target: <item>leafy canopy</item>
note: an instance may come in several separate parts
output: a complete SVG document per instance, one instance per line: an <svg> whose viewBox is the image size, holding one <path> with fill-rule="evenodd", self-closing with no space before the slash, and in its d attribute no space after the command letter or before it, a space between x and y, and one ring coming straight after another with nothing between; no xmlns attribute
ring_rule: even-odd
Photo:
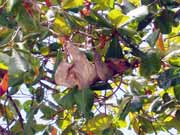
<svg viewBox="0 0 180 135"><path fill-rule="evenodd" d="M84 134L91 135L123 135L122 128L131 128L138 134L142 134L153 133L158 134L159 131L168 132L171 128L175 128L179 134L180 130L180 52L179 48L180 44L180 15L179 0L43 0L0 0L0 118L4 124L0 125L0 134L35 134L37 133L57 135L57 134L68 135Z"/></svg>

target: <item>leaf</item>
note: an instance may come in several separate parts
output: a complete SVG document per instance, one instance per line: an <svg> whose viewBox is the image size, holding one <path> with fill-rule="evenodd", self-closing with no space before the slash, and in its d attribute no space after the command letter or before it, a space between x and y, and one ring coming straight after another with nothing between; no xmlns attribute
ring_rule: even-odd
<svg viewBox="0 0 180 135"><path fill-rule="evenodd" d="M10 57L9 68L9 74L11 75L15 74L19 72L24 72L28 71L30 67L29 66L29 65L23 56L18 52L14 49L13 48L11 59Z"/></svg>
<svg viewBox="0 0 180 135"><path fill-rule="evenodd" d="M23 103L23 108L26 112L30 112L31 111L31 107L32 101L31 100L27 100L27 101Z"/></svg>
<svg viewBox="0 0 180 135"><path fill-rule="evenodd" d="M75 103L74 94L76 91L77 90L73 89L71 90L64 96L58 101L58 104L63 106L63 107L68 109L72 108Z"/></svg>
<svg viewBox="0 0 180 135"><path fill-rule="evenodd" d="M157 48L161 51L165 51L164 43L162 34L160 33L156 43Z"/></svg>
<svg viewBox="0 0 180 135"><path fill-rule="evenodd" d="M66 35L70 34L71 30L67 23L66 22L64 18L64 17L57 15L59 16L56 16L54 21L53 28L54 31L61 34L62 35Z"/></svg>
<svg viewBox="0 0 180 135"><path fill-rule="evenodd" d="M108 14L108 18L112 23L115 27L119 27L124 24L129 20L129 17L125 15L121 12L122 11L118 9L115 9L111 10Z"/></svg>
<svg viewBox="0 0 180 135"><path fill-rule="evenodd" d="M90 86L90 89L93 90L103 90L112 89L112 88L110 84L106 82L98 82Z"/></svg>
<svg viewBox="0 0 180 135"><path fill-rule="evenodd" d="M7 10L9 12L11 12L14 6L16 6L17 3L18 5L18 0L8 0L7 3L6 11Z"/></svg>
<svg viewBox="0 0 180 135"><path fill-rule="evenodd" d="M38 24L34 18L33 19L31 15L29 15L29 14L21 4L23 3L19 3L17 6L18 8L16 10L16 20L18 24L22 27L23 31L28 32L33 32L37 30L37 28Z"/></svg>
<svg viewBox="0 0 180 135"><path fill-rule="evenodd" d="M0 46L8 43L11 39L13 34L13 30L9 29L6 27L1 27L0 30Z"/></svg>
<svg viewBox="0 0 180 135"><path fill-rule="evenodd" d="M111 8L114 8L114 0L93 0L91 1L96 3L94 7L92 8L95 10L103 10Z"/></svg>
<svg viewBox="0 0 180 135"><path fill-rule="evenodd" d="M92 10L90 15L88 16L84 16L84 19L88 21L89 23L102 27L108 28L112 28L112 24L110 23L109 22L107 19L98 13L96 11Z"/></svg>
<svg viewBox="0 0 180 135"><path fill-rule="evenodd" d="M138 25L137 31L141 31L142 30L147 26L149 25L153 18L153 16L154 15L150 14L146 16L141 20L140 21Z"/></svg>
<svg viewBox="0 0 180 135"><path fill-rule="evenodd" d="M80 112L83 112L85 116L85 117L89 117L91 113L91 109L93 105L94 101L94 95L93 91L89 90L91 89L87 89L82 91L77 91L74 95L74 99L76 104L78 105L78 110L79 108Z"/></svg>
<svg viewBox="0 0 180 135"><path fill-rule="evenodd" d="M174 87L174 93L177 100L180 101L180 85L179 84L175 86Z"/></svg>
<svg viewBox="0 0 180 135"><path fill-rule="evenodd" d="M1 96L6 92L7 92L9 86L8 83L8 79L9 81L8 77L8 73L5 73L0 83L0 96Z"/></svg>
<svg viewBox="0 0 180 135"><path fill-rule="evenodd" d="M57 130L53 125L51 128L51 135L57 135Z"/></svg>
<svg viewBox="0 0 180 135"><path fill-rule="evenodd" d="M64 0L61 2L61 6L65 9L68 9L78 7L83 5L83 0Z"/></svg>
<svg viewBox="0 0 180 135"><path fill-rule="evenodd" d="M145 38L146 42L148 42L151 47L154 47L157 41L159 35L159 31L156 31L152 32L146 39Z"/></svg>
<svg viewBox="0 0 180 135"><path fill-rule="evenodd" d="M149 133L153 133L154 130L153 129L151 121L146 118L145 118L141 116L140 118L139 116L139 121L142 125L141 124L143 132Z"/></svg>
<svg viewBox="0 0 180 135"><path fill-rule="evenodd" d="M36 89L36 94L35 92L37 102L39 103L43 100L44 96L44 89L40 87Z"/></svg>
<svg viewBox="0 0 180 135"><path fill-rule="evenodd" d="M140 98L141 97L136 96L133 96L132 100L131 98L130 107L130 111L133 112L137 112L141 110L143 105L143 103Z"/></svg>
<svg viewBox="0 0 180 135"><path fill-rule="evenodd" d="M168 61L172 66L178 66L179 68L180 64L180 56L179 55L175 55L175 56L170 57Z"/></svg>
<svg viewBox="0 0 180 135"><path fill-rule="evenodd" d="M141 4L143 5L147 5L152 3L153 2L155 1L153 0L141 0Z"/></svg>
<svg viewBox="0 0 180 135"><path fill-rule="evenodd" d="M94 133L99 132L97 131L101 131L101 132L106 129L109 128L112 123L112 117L108 115L100 114L96 116L91 119L89 119L83 127L82 130L86 131L90 131Z"/></svg>
<svg viewBox="0 0 180 135"><path fill-rule="evenodd" d="M10 60L10 56L6 55L8 54L2 53L0 51L0 63L2 64L0 68L1 69L7 70L8 69L7 65L9 65Z"/></svg>
<svg viewBox="0 0 180 135"><path fill-rule="evenodd" d="M149 10L147 6L143 5L139 7L134 9L127 13L127 17L128 15L132 20L136 20L135 19L147 16L149 14Z"/></svg>
<svg viewBox="0 0 180 135"><path fill-rule="evenodd" d="M180 83L180 79L179 75L180 71L180 68L171 68L161 73L158 79L158 84L160 88L164 88L165 89L170 87L171 86L175 86L179 84Z"/></svg>
<svg viewBox="0 0 180 135"><path fill-rule="evenodd" d="M154 74L158 73L161 67L160 55L156 52L152 50L150 50L145 56L141 57L140 73L141 75L148 78L149 77Z"/></svg>
<svg viewBox="0 0 180 135"><path fill-rule="evenodd" d="M114 38L113 36L109 46L108 50L107 50L105 58L107 59L112 58L123 58L123 55L121 46L120 46L118 38L114 36Z"/></svg>
<svg viewBox="0 0 180 135"><path fill-rule="evenodd" d="M125 120L125 119L127 115L130 111L130 106L131 98L133 97L125 97L120 101L119 108L119 115L121 120Z"/></svg>
<svg viewBox="0 0 180 135"><path fill-rule="evenodd" d="M139 96L142 91L143 90L144 92L143 87L144 86L135 80L131 80L130 85L130 89L133 94L138 96L138 94Z"/></svg>
<svg viewBox="0 0 180 135"><path fill-rule="evenodd" d="M48 106L47 106L43 104L40 106L40 110L42 111L43 115L41 118L46 119L47 119L47 120L52 118L55 112L55 110L54 110Z"/></svg>
<svg viewBox="0 0 180 135"><path fill-rule="evenodd" d="M172 30L173 21L173 17L175 13L170 10L164 9L166 10L163 10L160 14L160 15L155 18L155 23L160 30L161 33L165 34L169 34Z"/></svg>

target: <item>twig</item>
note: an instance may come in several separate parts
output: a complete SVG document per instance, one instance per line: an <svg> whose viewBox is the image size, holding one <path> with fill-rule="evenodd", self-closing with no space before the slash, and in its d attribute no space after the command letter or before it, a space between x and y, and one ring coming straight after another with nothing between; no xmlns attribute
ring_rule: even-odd
<svg viewBox="0 0 180 135"><path fill-rule="evenodd" d="M7 0L1 5L0 6L0 10L3 9L8 1L9 0Z"/></svg>
<svg viewBox="0 0 180 135"><path fill-rule="evenodd" d="M8 95L9 96L7 96L13 106L16 111L17 115L18 113L19 119L19 120L22 130L24 130L24 128L23 121L24 121L20 112L16 104L12 98L12 97Z"/></svg>

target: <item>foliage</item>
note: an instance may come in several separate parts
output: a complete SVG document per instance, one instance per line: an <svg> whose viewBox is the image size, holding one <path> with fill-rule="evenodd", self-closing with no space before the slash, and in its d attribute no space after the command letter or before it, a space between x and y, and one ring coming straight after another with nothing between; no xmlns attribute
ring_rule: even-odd
<svg viewBox="0 0 180 135"><path fill-rule="evenodd" d="M123 128L129 128L134 130L138 134L143 135L149 133L153 133L158 134L159 131L169 132L170 128L174 128L180 133L180 64L180 52L179 48L180 44L180 15L179 0L43 0L0 0L0 119L0 123L6 123L0 125L0 134L26 134L47 134L58 135L56 134L69 135L83 134L92 135L118 135L125 134L120 130Z"/></svg>

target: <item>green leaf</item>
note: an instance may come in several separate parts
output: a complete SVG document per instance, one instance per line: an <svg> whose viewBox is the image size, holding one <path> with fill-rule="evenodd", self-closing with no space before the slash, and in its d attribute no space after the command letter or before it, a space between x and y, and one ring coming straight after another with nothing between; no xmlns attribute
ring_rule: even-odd
<svg viewBox="0 0 180 135"><path fill-rule="evenodd" d="M30 112L31 108L32 101L30 100L26 101L23 105L23 107L26 112Z"/></svg>
<svg viewBox="0 0 180 135"><path fill-rule="evenodd" d="M174 92L176 99L180 101L180 85L179 84L174 87Z"/></svg>
<svg viewBox="0 0 180 135"><path fill-rule="evenodd" d="M17 74L19 72L25 72L29 70L30 68L29 64L27 62L23 56L18 52L14 49L12 51L12 55L10 59L9 66L9 75Z"/></svg>
<svg viewBox="0 0 180 135"><path fill-rule="evenodd" d="M159 53L156 52L152 50L150 50L146 55L141 57L140 73L141 75L148 78L149 77L154 74L158 73L161 67L161 62Z"/></svg>
<svg viewBox="0 0 180 135"><path fill-rule="evenodd" d="M141 116L138 118L140 123L141 123L141 127L144 132L149 133L153 133L154 129L153 131L152 122L151 121L144 117Z"/></svg>
<svg viewBox="0 0 180 135"><path fill-rule="evenodd" d="M118 31L121 36L125 36L132 37L138 33L135 31L135 30L127 28L118 28Z"/></svg>
<svg viewBox="0 0 180 135"><path fill-rule="evenodd" d="M180 75L179 77L180 72L180 68L171 68L161 73L158 79L158 84L160 88L165 88L165 89L170 87L171 86L175 86L179 84L180 82Z"/></svg>
<svg viewBox="0 0 180 135"><path fill-rule="evenodd" d="M47 119L47 120L52 118L54 113L55 113L55 110L54 110L48 106L47 106L43 104L40 106L40 110L42 111L43 115L41 118L46 119Z"/></svg>
<svg viewBox="0 0 180 135"><path fill-rule="evenodd" d="M16 16L16 20L17 22L22 28L25 32L33 32L37 30L37 27L38 25L35 19L30 16L23 6L20 4L18 5L18 9L16 9L17 11L15 12L17 12Z"/></svg>
<svg viewBox="0 0 180 135"><path fill-rule="evenodd" d="M72 29L76 29L81 28L87 25L86 21L85 20L73 15L69 14L65 14L65 20L67 23Z"/></svg>
<svg viewBox="0 0 180 135"><path fill-rule="evenodd" d="M38 88L37 88L35 93L37 102L39 103L43 100L44 96L44 89L40 87Z"/></svg>
<svg viewBox="0 0 180 135"><path fill-rule="evenodd" d="M5 27L1 27L0 30L0 48L2 44L3 45L6 44L11 40L13 34L13 30L9 29Z"/></svg>
<svg viewBox="0 0 180 135"><path fill-rule="evenodd" d="M0 51L0 62L6 65L9 65L10 60L10 56L4 53L1 53ZM2 69L2 68L1 67L1 69Z"/></svg>
<svg viewBox="0 0 180 135"><path fill-rule="evenodd" d="M124 97L120 102L119 107L119 113L120 119L125 120L125 119L127 115L130 111L130 104L132 97L126 96L128 97Z"/></svg>
<svg viewBox="0 0 180 135"><path fill-rule="evenodd" d="M90 15L88 16L84 16L84 19L88 21L90 23L101 27L112 28L112 24L108 22L106 18L105 18L101 15L95 11L93 10L92 10Z"/></svg>
<svg viewBox="0 0 180 135"><path fill-rule="evenodd" d="M7 3L6 10L9 12L11 12L14 6L18 6L16 4L20 2L17 0L8 0Z"/></svg>
<svg viewBox="0 0 180 135"><path fill-rule="evenodd" d="M116 36L112 37L112 39L110 43L110 45L108 49L105 57L107 58L105 59L112 58L123 58L123 56L122 49L119 43L118 37L114 37Z"/></svg>
<svg viewBox="0 0 180 135"><path fill-rule="evenodd" d="M68 9L78 7L83 5L83 1L85 0L63 0L61 3L61 5L64 9Z"/></svg>
<svg viewBox="0 0 180 135"><path fill-rule="evenodd" d="M143 87L144 86L135 80L132 80L130 84L130 87L131 91L133 94L138 96L139 94L140 96L140 92L142 95L142 89L144 92Z"/></svg>
<svg viewBox="0 0 180 135"><path fill-rule="evenodd" d="M180 56L178 55L174 55L176 56L172 56L168 61L171 65L180 67Z"/></svg>
<svg viewBox="0 0 180 135"><path fill-rule="evenodd" d="M131 98L130 107L130 111L133 112L137 112L141 110L143 105L142 101L141 101L140 97L136 96L133 96L132 100Z"/></svg>
<svg viewBox="0 0 180 135"><path fill-rule="evenodd" d="M89 117L91 113L91 109L93 105L94 101L94 95L93 91L92 91L89 89L84 89L86 90L78 91L74 94L74 98L75 102L78 106L78 110L79 108L80 112L83 112L86 117Z"/></svg>
<svg viewBox="0 0 180 135"><path fill-rule="evenodd" d="M141 4L143 5L147 5L152 3L153 2L155 1L153 0L141 0Z"/></svg>
<svg viewBox="0 0 180 135"><path fill-rule="evenodd" d="M94 7L92 8L95 10L103 10L111 8L114 8L114 0L93 0L91 1L96 3Z"/></svg>
<svg viewBox="0 0 180 135"><path fill-rule="evenodd" d="M173 11L165 9L165 10L162 11L159 16L156 17L155 22L155 23L159 29L160 29L161 33L165 34L169 34L172 30L173 20L175 13Z"/></svg>
<svg viewBox="0 0 180 135"><path fill-rule="evenodd" d="M141 20L140 21L138 25L137 31L141 31L142 30L147 26L149 25L153 18L153 16L154 15L150 14L146 16Z"/></svg>
<svg viewBox="0 0 180 135"><path fill-rule="evenodd" d="M115 27L119 27L124 24L129 20L129 17L123 14L120 9L115 9L111 10L108 14L108 18L112 23Z"/></svg>
<svg viewBox="0 0 180 135"><path fill-rule="evenodd" d="M159 34L159 31L156 31L152 32L146 39L145 38L146 42L148 42L151 47L154 47L158 38Z"/></svg>
<svg viewBox="0 0 180 135"><path fill-rule="evenodd" d="M77 91L73 89L68 92L70 93L68 93L58 101L58 104L63 106L63 107L68 109L72 108L75 103L74 95L76 92Z"/></svg>

